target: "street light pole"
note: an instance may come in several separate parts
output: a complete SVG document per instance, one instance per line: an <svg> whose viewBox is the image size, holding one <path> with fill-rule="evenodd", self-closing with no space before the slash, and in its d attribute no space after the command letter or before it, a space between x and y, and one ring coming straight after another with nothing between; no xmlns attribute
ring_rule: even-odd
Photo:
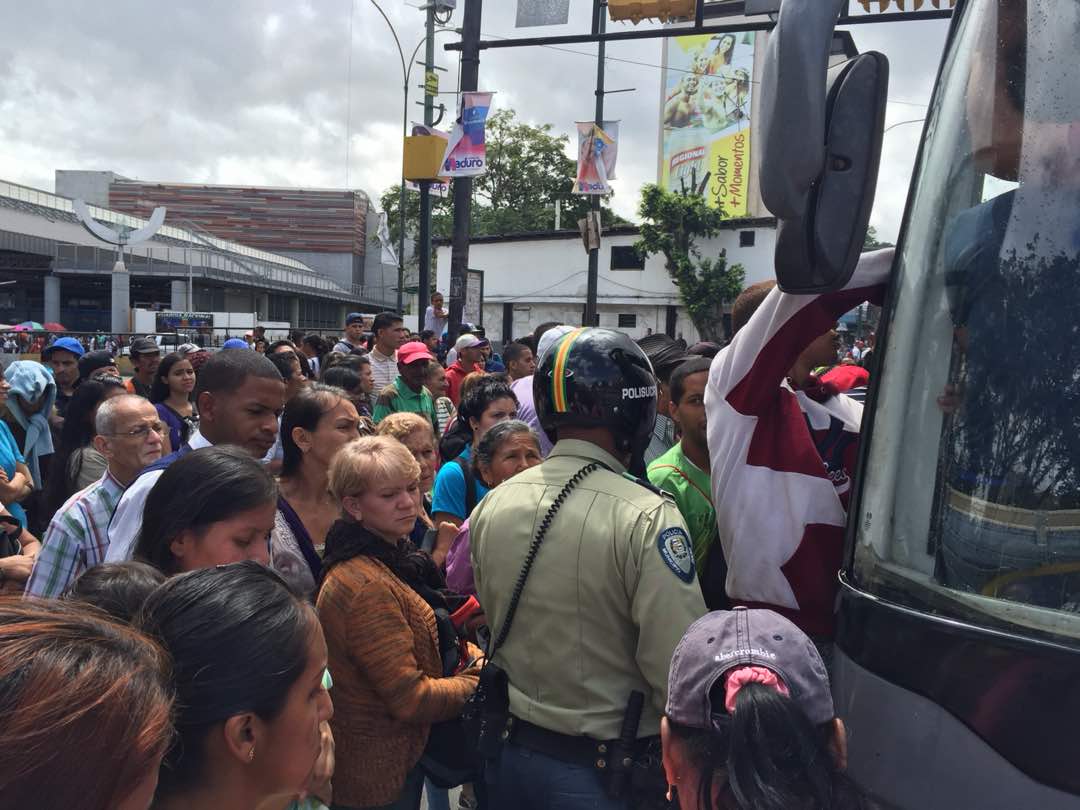
<svg viewBox="0 0 1080 810"><path fill-rule="evenodd" d="M420 187L419 263L418 284L418 332L424 328L424 319L429 302L430 290L431 232L431 182L421 180ZM426 11L424 123L430 127L434 121L434 100L427 90L427 73L434 70L435 4L433 0L429 0Z"/></svg>
<svg viewBox="0 0 1080 810"><path fill-rule="evenodd" d="M398 273L396 308L399 313L403 311L404 264L405 260L404 250L405 244L405 211L406 197L403 156L399 192L399 240ZM411 65L406 62L405 55L395 28L386 14L376 0L369 0L381 15L389 28L399 53L403 74L403 108L402 145L404 149L404 140L407 135L409 78Z"/></svg>
<svg viewBox="0 0 1080 810"><path fill-rule="evenodd" d="M408 98L411 69L421 46L427 44L427 64L432 64L434 60L434 35L440 31L434 31L434 3L428 7L428 21L425 37L416 45L410 57L406 59L400 40L392 23L376 0L369 0L383 18L390 30L398 50L403 72L403 92L402 145L403 150L408 131ZM403 293L405 269L406 193L404 170L404 150L399 190L399 231L398 278L396 308L399 313L403 311ZM425 123L432 124L432 116L430 96L425 95ZM426 307L426 292L422 292L420 308L421 318ZM430 218L428 224L430 228Z"/></svg>
<svg viewBox="0 0 1080 810"><path fill-rule="evenodd" d="M399 231L398 276L397 286L396 307L397 312L403 314L403 300L405 273L405 257L406 205L406 180L404 174L404 151L403 151L402 162L402 170L399 189ZM408 117L408 71L406 71L404 90L402 129L402 137L401 141L403 150L407 133Z"/></svg>

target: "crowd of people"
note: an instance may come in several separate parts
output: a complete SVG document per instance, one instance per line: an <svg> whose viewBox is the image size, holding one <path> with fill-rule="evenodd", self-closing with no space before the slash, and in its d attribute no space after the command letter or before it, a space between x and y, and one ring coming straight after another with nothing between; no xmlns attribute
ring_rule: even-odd
<svg viewBox="0 0 1080 810"><path fill-rule="evenodd" d="M61 337L42 349L42 362L13 361L0 380L0 524L0 806L58 808L402 808L448 808L453 786L462 808L847 808L867 805L845 776L846 734L830 697L829 676L836 585L862 405L842 391L865 386L868 366L838 353L836 318L880 292L892 254L868 253L845 290L822 296L790 296L770 285L751 286L735 303L730 343L689 345L659 333L635 341L615 330L546 323L496 351L482 329L468 325L449 343L442 296L434 296L421 334L410 334L398 313L349 314L336 344L310 334L269 342L259 333L211 352L189 343L163 356L153 339L131 341L132 376L124 378L112 353ZM830 377L850 365L866 373Z"/></svg>

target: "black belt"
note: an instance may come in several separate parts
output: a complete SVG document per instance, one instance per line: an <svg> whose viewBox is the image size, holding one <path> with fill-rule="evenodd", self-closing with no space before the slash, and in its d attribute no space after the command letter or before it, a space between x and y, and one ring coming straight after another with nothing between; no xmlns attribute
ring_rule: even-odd
<svg viewBox="0 0 1080 810"><path fill-rule="evenodd" d="M580 766L594 768L602 772L609 767L609 758L614 750L616 741L612 740L602 741L583 736L572 736L551 731L511 715L507 725L506 739L510 742L560 761Z"/></svg>

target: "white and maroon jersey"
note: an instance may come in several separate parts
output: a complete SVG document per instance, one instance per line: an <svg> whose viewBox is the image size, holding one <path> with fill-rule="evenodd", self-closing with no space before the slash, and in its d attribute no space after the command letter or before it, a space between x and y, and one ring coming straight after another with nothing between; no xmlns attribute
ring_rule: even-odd
<svg viewBox="0 0 1080 810"><path fill-rule="evenodd" d="M726 591L733 603L775 609L812 635L831 636L848 500L857 454L862 405L841 394L818 402L787 384L786 377L801 353L812 341L835 326L838 317L866 300L880 301L893 257L892 248L863 255L848 286L839 291L822 295L791 295L774 288L729 345L713 358L705 398L712 490L719 532L728 566Z"/></svg>

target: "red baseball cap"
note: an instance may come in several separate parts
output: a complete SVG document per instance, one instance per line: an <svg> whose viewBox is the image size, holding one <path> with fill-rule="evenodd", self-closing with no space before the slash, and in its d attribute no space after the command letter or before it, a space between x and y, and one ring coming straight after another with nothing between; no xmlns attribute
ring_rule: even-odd
<svg viewBox="0 0 1080 810"><path fill-rule="evenodd" d="M428 348L424 343L417 341L412 341L404 344L397 349L397 362L402 363L407 365L419 360L434 360L434 357Z"/></svg>

